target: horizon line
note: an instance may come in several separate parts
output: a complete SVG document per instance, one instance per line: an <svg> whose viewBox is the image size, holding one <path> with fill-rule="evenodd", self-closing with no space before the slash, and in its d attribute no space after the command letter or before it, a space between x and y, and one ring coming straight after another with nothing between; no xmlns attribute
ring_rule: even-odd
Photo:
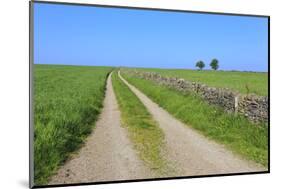
<svg viewBox="0 0 281 189"><path fill-rule="evenodd" d="M202 71L215 71L236 72L249 72L264 73L268 73L268 71L258 71L246 70L242 70L228 69L230 70L222 69L217 70L207 69L201 69L203 70L188 68L178 68L168 67L170 68L164 67L165 68L157 67L149 67L131 66L121 66L123 65L118 66L100 65L92 65L80 64L82 65L76 64L58 64L40 63L34 63L34 65L46 65L63 66L76 66L93 67L103 67L124 68L133 68L140 69L138 68L149 69L162 69L169 70L167 69L174 70L185 70Z"/></svg>

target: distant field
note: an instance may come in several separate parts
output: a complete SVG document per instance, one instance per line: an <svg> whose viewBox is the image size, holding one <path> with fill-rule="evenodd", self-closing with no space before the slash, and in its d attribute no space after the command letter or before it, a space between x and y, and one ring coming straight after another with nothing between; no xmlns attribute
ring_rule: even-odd
<svg viewBox="0 0 281 189"><path fill-rule="evenodd" d="M231 71L210 71L204 70L206 71L175 69L169 69L143 68L139 68L139 70L149 71L158 73L164 76L173 77L183 78L190 81L194 81L203 83L213 87L228 88L239 92L245 94L248 92L263 96L268 96L268 73L245 72Z"/></svg>
<svg viewBox="0 0 281 189"><path fill-rule="evenodd" d="M84 139L91 131L101 109L103 100L106 80L108 74L112 68L104 67L67 66L49 65L34 65L34 118L35 128L34 135L35 183L40 184L46 183L48 178L68 156L68 154L76 149L80 146Z"/></svg>

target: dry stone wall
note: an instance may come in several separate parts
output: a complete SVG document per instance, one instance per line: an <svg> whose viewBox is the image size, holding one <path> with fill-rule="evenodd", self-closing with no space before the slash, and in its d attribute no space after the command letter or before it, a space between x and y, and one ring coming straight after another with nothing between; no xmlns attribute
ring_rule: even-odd
<svg viewBox="0 0 281 189"><path fill-rule="evenodd" d="M180 78L168 77L164 77L157 73L151 72L138 71L134 70L135 71L130 71L130 73L142 78L146 79L151 80L159 84L168 86L182 92L189 92L196 93L209 103L221 107L226 111L230 113L238 113L243 115L253 122L268 122L268 97L264 96L258 96L253 94L249 95L240 94L231 90L227 89L216 88L207 86L207 85L195 82L188 81Z"/></svg>

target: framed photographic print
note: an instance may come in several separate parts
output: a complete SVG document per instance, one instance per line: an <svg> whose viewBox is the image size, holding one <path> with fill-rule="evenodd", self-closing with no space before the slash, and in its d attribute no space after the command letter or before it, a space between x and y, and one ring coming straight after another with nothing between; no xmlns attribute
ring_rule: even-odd
<svg viewBox="0 0 281 189"><path fill-rule="evenodd" d="M30 187L47 187L170 179L247 174L269 173L269 54L269 16L175 10L148 8L37 1L30 1L30 8Z"/></svg>

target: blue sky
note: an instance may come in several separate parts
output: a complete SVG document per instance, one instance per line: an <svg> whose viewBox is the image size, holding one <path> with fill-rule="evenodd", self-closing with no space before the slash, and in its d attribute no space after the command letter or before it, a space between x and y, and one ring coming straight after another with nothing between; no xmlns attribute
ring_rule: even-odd
<svg viewBox="0 0 281 189"><path fill-rule="evenodd" d="M257 17L233 16L159 11L93 7L66 5L45 4L35 3L34 10L34 60L36 64L51 64L121 66L138 67L177 68L195 69L195 63L200 60L204 61L208 70L210 61L214 58L218 58L220 65L220 69L227 70L267 71L268 61L268 27L267 18Z"/></svg>

